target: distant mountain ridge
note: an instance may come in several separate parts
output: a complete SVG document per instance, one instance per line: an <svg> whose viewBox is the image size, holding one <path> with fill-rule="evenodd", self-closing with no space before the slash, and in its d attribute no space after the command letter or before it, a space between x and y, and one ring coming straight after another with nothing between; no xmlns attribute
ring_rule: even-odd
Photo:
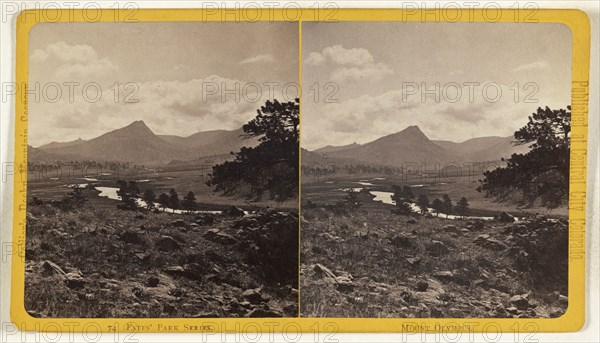
<svg viewBox="0 0 600 343"><path fill-rule="evenodd" d="M504 158L508 158L514 153L524 153L528 151L528 146L513 145L514 137L501 137L495 136L474 138L460 143L441 140L430 140L421 130L418 126L410 126L403 130L361 145L356 143L340 146L328 146L308 152L311 157L307 159L305 165L316 159L320 155L333 160L346 159L359 163L382 166L401 166L405 163L431 164L436 163L498 161Z"/></svg>
<svg viewBox="0 0 600 343"><path fill-rule="evenodd" d="M232 151L237 152L244 146L255 146L259 143L256 138L250 139L244 139L242 129L234 130L219 130L200 132L187 137L183 137L172 135L157 135L142 121L135 121L129 125L106 133L100 136L87 140L79 140L68 142L54 142L38 147L32 157L41 156L41 151L47 156L58 156L62 159L83 159L105 161L113 161L137 163L167 163L174 160L191 160L199 157L228 154Z"/></svg>

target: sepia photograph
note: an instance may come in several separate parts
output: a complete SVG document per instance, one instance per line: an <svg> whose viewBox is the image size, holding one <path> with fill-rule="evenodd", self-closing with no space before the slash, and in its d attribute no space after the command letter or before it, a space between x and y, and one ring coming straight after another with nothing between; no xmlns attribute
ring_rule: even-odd
<svg viewBox="0 0 600 343"><path fill-rule="evenodd" d="M34 26L29 35L28 81L31 91L28 96L27 198L25 268L25 310L35 318L161 318L298 317L299 162L299 25L293 22L170 22L41 23Z"/></svg>
<svg viewBox="0 0 600 343"><path fill-rule="evenodd" d="M564 314L568 305L568 211L571 109L572 38L570 29L563 24L392 22L350 22L328 23L304 22L302 29L302 76L301 189L301 317L341 318L557 318Z"/></svg>

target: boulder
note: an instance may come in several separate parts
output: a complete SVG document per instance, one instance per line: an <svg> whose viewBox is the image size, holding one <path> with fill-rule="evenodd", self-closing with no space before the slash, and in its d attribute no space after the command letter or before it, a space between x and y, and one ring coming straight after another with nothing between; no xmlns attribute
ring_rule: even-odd
<svg viewBox="0 0 600 343"><path fill-rule="evenodd" d="M223 213L228 216L233 217L243 217L245 214L244 210L239 207L235 206L232 206L223 212Z"/></svg>
<svg viewBox="0 0 600 343"><path fill-rule="evenodd" d="M42 266L46 275L56 274L62 276L66 275L66 273L63 269L53 262L48 260L47 260L42 263Z"/></svg>
<svg viewBox="0 0 600 343"><path fill-rule="evenodd" d="M215 242L227 245L229 245L237 243L239 241L234 237L226 233L222 232L218 229L210 229L202 236L206 239Z"/></svg>
<svg viewBox="0 0 600 343"><path fill-rule="evenodd" d="M175 227L187 227L187 225L185 221L181 219L177 220L171 223Z"/></svg>
<svg viewBox="0 0 600 343"><path fill-rule="evenodd" d="M486 234L482 235L480 235L476 237L476 239L472 242L477 245L481 246L489 250L497 251L501 251L507 249L507 245L504 243L498 240L492 239L490 235Z"/></svg>
<svg viewBox="0 0 600 343"><path fill-rule="evenodd" d="M443 227L442 226L442 231L448 233L454 233L459 234L461 233L459 229L454 225L447 225Z"/></svg>
<svg viewBox="0 0 600 343"><path fill-rule="evenodd" d="M415 287L415 289L419 292L424 292L428 290L429 286L429 284L425 281L418 281Z"/></svg>
<svg viewBox="0 0 600 343"><path fill-rule="evenodd" d="M522 295L516 295L510 298L510 303L515 307L520 310L525 310L532 307L528 299L526 294Z"/></svg>
<svg viewBox="0 0 600 343"><path fill-rule="evenodd" d="M427 249L431 255L436 257L446 255L450 253L450 249L442 242L435 240L433 240L429 246L428 245Z"/></svg>
<svg viewBox="0 0 600 343"><path fill-rule="evenodd" d="M473 224L473 228L474 230L479 231L483 230L485 227L485 222L483 220L477 219L479 220L475 220Z"/></svg>
<svg viewBox="0 0 600 343"><path fill-rule="evenodd" d="M281 317L284 315L280 312L272 309L269 309L257 308L253 310L248 314L248 317L255 318L268 318Z"/></svg>
<svg viewBox="0 0 600 343"><path fill-rule="evenodd" d="M46 275L57 275L65 282L66 286L72 289L81 288L86 282L82 275L81 271L77 269L73 269L69 272L65 272L62 268L53 262L48 260L47 260L42 263L42 267Z"/></svg>
<svg viewBox="0 0 600 343"><path fill-rule="evenodd" d="M454 278L454 274L450 271L441 271L433 273L433 277L441 281L446 282L452 281Z"/></svg>
<svg viewBox="0 0 600 343"><path fill-rule="evenodd" d="M355 287L355 285L351 279L349 277L345 276L339 276L335 278L335 280L337 289L342 292L348 292L352 291Z"/></svg>
<svg viewBox="0 0 600 343"><path fill-rule="evenodd" d="M328 277L335 279L336 277L336 275L328 268L321 264L317 263L316 265L315 263L314 269L315 273L320 276L323 277L323 276Z"/></svg>
<svg viewBox="0 0 600 343"><path fill-rule="evenodd" d="M131 230L127 230L123 232L119 235L119 239L124 242L126 243L133 244L143 244L144 242L143 236L140 232Z"/></svg>
<svg viewBox="0 0 600 343"><path fill-rule="evenodd" d="M177 250L181 248L181 246L175 239L170 236L164 235L162 235L155 244L155 245L159 250L164 251L172 251Z"/></svg>
<svg viewBox="0 0 600 343"><path fill-rule="evenodd" d="M246 300L253 304L259 304L262 302L268 302L269 298L261 294L260 289L247 289L242 293L242 297Z"/></svg>
<svg viewBox="0 0 600 343"><path fill-rule="evenodd" d="M163 269L165 273L174 276L183 276L185 273L185 271L183 267L181 266L170 266Z"/></svg>
<svg viewBox="0 0 600 343"><path fill-rule="evenodd" d="M504 223L511 223L515 222L515 217L505 212L502 212L497 218L498 221Z"/></svg>
<svg viewBox="0 0 600 343"><path fill-rule="evenodd" d="M214 215L210 214L204 214L204 215L196 217L196 220L197 224L202 225L210 225L214 223L215 223L216 219Z"/></svg>
<svg viewBox="0 0 600 343"><path fill-rule="evenodd" d="M411 266L420 264L421 260L421 258L417 257L407 257L409 258L405 258L405 261L409 263Z"/></svg>
<svg viewBox="0 0 600 343"><path fill-rule="evenodd" d="M146 283L148 287L157 287L159 285L160 281L158 277L152 276L150 277L149 277Z"/></svg>
<svg viewBox="0 0 600 343"><path fill-rule="evenodd" d="M391 244L398 248L411 250L415 250L417 247L417 245L414 237L409 236L402 234L400 234L395 236L390 239Z"/></svg>
<svg viewBox="0 0 600 343"><path fill-rule="evenodd" d="M75 289L80 288L84 286L86 282L82 275L81 276L81 272L77 270L78 271L66 273L65 276L65 284L66 284L68 288Z"/></svg>
<svg viewBox="0 0 600 343"><path fill-rule="evenodd" d="M498 240L492 239L488 239L483 245L483 247L489 250L497 251L501 251L506 249L507 248L506 244Z"/></svg>

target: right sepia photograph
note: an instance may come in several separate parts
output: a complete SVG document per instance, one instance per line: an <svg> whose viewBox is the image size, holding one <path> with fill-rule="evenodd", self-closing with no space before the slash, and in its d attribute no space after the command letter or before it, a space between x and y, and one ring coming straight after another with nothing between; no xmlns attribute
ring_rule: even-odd
<svg viewBox="0 0 600 343"><path fill-rule="evenodd" d="M391 22L302 23L301 176L300 308L301 317L410 318L554 318L564 315L568 305L568 207L571 111L572 35L568 27L562 24Z"/></svg>

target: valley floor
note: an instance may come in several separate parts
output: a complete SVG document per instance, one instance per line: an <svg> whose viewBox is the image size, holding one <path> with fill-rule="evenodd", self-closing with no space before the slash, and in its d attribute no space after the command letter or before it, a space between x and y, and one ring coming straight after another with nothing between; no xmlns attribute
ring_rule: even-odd
<svg viewBox="0 0 600 343"><path fill-rule="evenodd" d="M175 215L164 213L124 211L113 208L97 209L90 207L63 213L50 205L29 205L27 215L25 308L34 317L98 318L197 317L292 317L298 314L298 280L297 275L298 217L296 212L281 213L271 210L263 210L243 217L228 215Z"/></svg>
<svg viewBox="0 0 600 343"><path fill-rule="evenodd" d="M549 219L539 216L515 223L505 223L402 216L381 212L352 211L347 215L335 214L323 208L303 209L301 244L301 315L307 317L393 317L408 318L443 317L457 318L558 317L567 309L567 265L568 233L565 219Z"/></svg>

